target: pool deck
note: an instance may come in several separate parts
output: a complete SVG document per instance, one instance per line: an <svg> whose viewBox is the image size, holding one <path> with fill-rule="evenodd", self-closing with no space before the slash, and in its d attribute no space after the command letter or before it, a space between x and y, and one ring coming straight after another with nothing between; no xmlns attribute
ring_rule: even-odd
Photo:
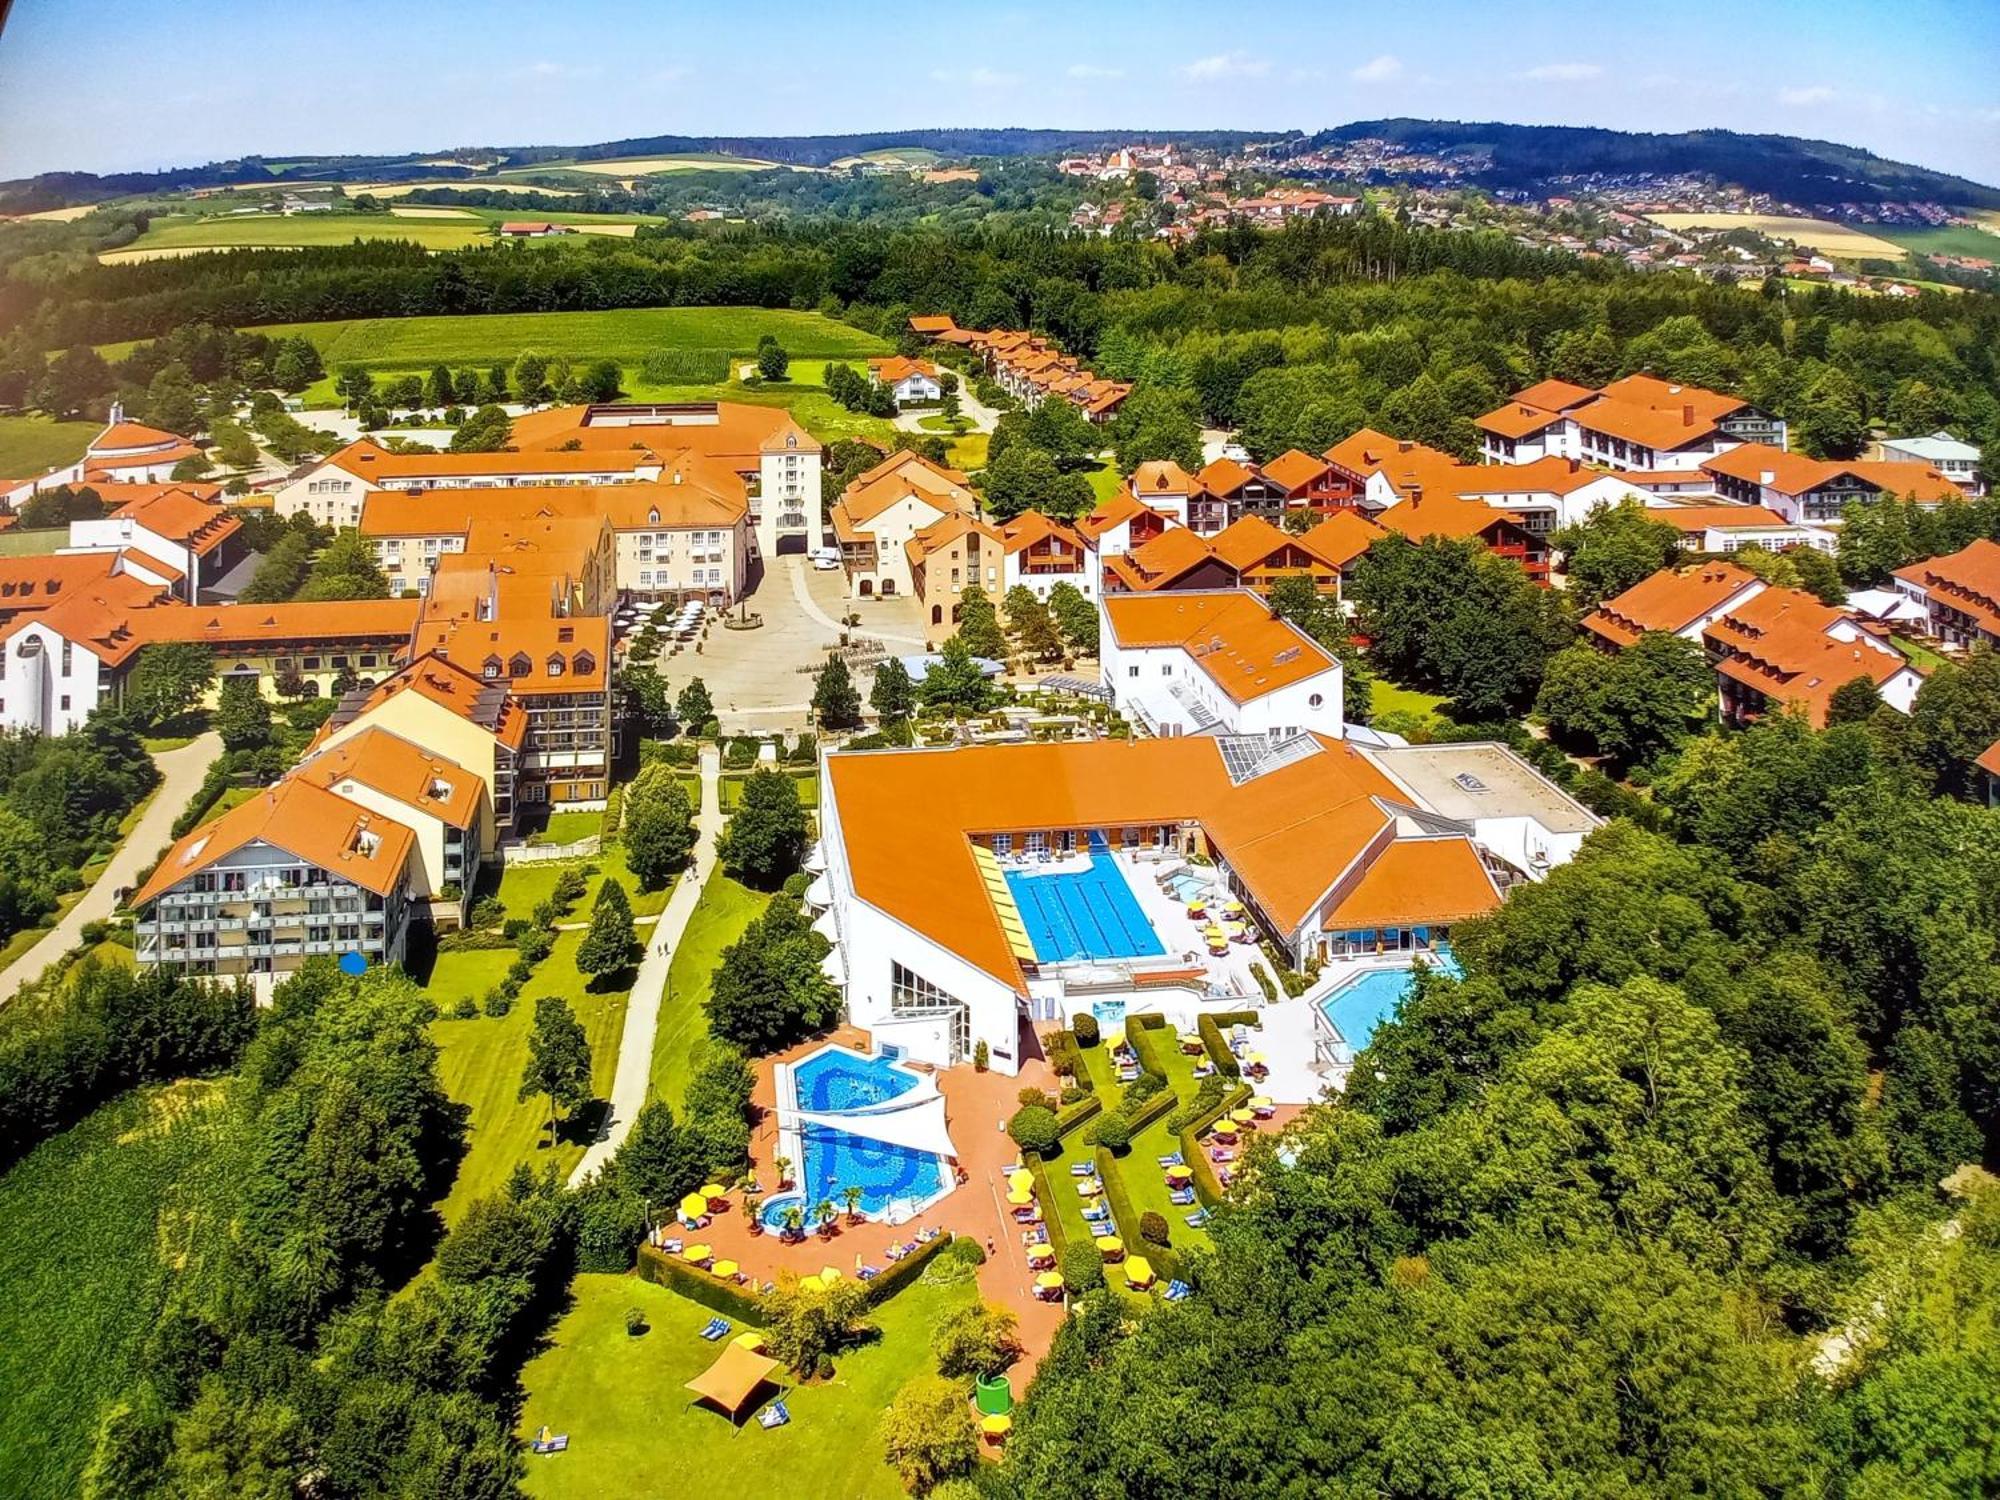
<svg viewBox="0 0 2000 1500"><path fill-rule="evenodd" d="M852 1275L857 1260L887 1269L889 1244L911 1239L917 1228L928 1224L994 1247L979 1275L981 1296L1016 1313L1025 1354L1010 1372L1018 1400L1062 1321L1062 1307L1035 1301L1019 1235L1003 1202L1006 1188L1001 1171L1019 1155L1003 1124L1016 1108L1018 1091L1029 1086L1055 1088L1055 1080L1045 1063L1037 1058L1016 1077L958 1067L935 1074L946 1103L947 1121L968 1180L908 1224L848 1223L843 1214L831 1239L814 1234L791 1246L773 1234L751 1235L738 1194L698 1237L723 1258L736 1260L753 1283L774 1279L782 1269L805 1275L831 1264ZM756 1062L753 1095L752 1166L766 1190L776 1187L777 1123L774 1064L793 1063L832 1042L866 1052L874 1050L867 1031L844 1025L832 1032Z"/></svg>

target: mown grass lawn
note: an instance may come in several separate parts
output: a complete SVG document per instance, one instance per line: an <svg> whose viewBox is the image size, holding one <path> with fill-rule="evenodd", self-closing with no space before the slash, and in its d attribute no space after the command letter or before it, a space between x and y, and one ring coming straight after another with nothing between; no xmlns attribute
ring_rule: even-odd
<svg viewBox="0 0 2000 1500"><path fill-rule="evenodd" d="M126 1093L36 1149L0 1179L0 1394L0 1493L18 1500L68 1500L81 1492L81 1476L103 1408L121 1392L179 1271L192 1269L213 1222L211 1212L232 1169L230 1120L221 1084L189 1081Z"/></svg>
<svg viewBox="0 0 2000 1500"><path fill-rule="evenodd" d="M435 363L481 368L531 351L577 359L612 358L633 369L655 350L700 350L752 357L762 336L774 335L795 359L857 358L891 352L887 341L816 313L744 307L680 307L567 312L448 315L358 319L270 325L256 331L272 337L305 335L317 346L329 367L356 363L372 370L427 371ZM427 221L388 220L392 223L419 224ZM430 221L452 230L451 221Z"/></svg>
<svg viewBox="0 0 2000 1500"><path fill-rule="evenodd" d="M1099 505L1111 498L1124 488L1125 480L1118 470L1115 464L1107 461L1096 468L1082 471L1091 488L1095 500Z"/></svg>
<svg viewBox="0 0 2000 1500"><path fill-rule="evenodd" d="M558 811L550 813L543 828L529 838L528 843L535 845L568 845L600 833L604 823L603 812L579 811Z"/></svg>
<svg viewBox="0 0 2000 1500"><path fill-rule="evenodd" d="M695 1046L708 1035L706 1004L713 974L723 950L736 940L770 899L716 871L707 878L697 906L670 961L667 987L659 1012L650 1079L650 1095L664 1099L677 1111L682 1107Z"/></svg>
<svg viewBox="0 0 2000 1500"><path fill-rule="evenodd" d="M57 421L41 415L0 415L0 478L19 480L34 478L51 469L80 459L101 425L90 421ZM57 545L67 541L64 533Z"/></svg>
<svg viewBox="0 0 2000 1500"><path fill-rule="evenodd" d="M575 1279L572 1305L523 1374L522 1436L529 1439L544 1424L571 1437L567 1453L528 1460L525 1490L546 1499L738 1491L808 1500L888 1500L904 1491L884 1459L878 1428L890 1399L910 1379L934 1369L930 1333L945 1314L976 1296L971 1277L943 1287L918 1281L867 1315L881 1337L837 1359L833 1381L790 1388L783 1393L792 1421L782 1428L762 1430L746 1412L741 1429L710 1406L691 1406L683 1385L716 1359L719 1347L696 1336L711 1311L637 1277L582 1274ZM651 1327L637 1339L625 1333L624 1311L637 1307Z"/></svg>
<svg viewBox="0 0 2000 1500"><path fill-rule="evenodd" d="M587 890L564 921L587 921L602 877L616 878L626 889L635 916L655 915L664 908L672 886L644 892L630 869L622 843L614 842L610 848L588 859L547 861L542 863L508 866L496 891L510 917L530 918L535 909L551 896L562 871L569 868L593 868L595 872L587 877Z"/></svg>
<svg viewBox="0 0 2000 1500"><path fill-rule="evenodd" d="M1178 1250L1209 1243L1206 1231L1188 1228L1183 1219L1193 1209L1172 1205L1158 1158L1180 1149L1178 1135L1168 1130L1166 1122L1171 1109L1135 1136L1127 1154L1116 1159L1118 1174L1136 1212L1156 1211L1168 1220L1170 1246ZM1183 1102L1196 1092L1192 1061L1179 1053L1170 1028L1160 1034L1155 1051L1159 1054L1172 1092ZM1080 1049L1090 1078L1107 1107L1118 1098L1122 1086L1118 1082L1109 1044L1102 1043L1096 1047ZM1145 1246L1137 1239L1137 1224L1120 1225L1129 1253L1145 1253Z"/></svg>
<svg viewBox="0 0 2000 1500"><path fill-rule="evenodd" d="M1446 698L1395 685L1378 676L1372 681L1370 698L1372 715L1378 717L1386 713L1406 713L1421 717L1442 718Z"/></svg>
<svg viewBox="0 0 2000 1500"><path fill-rule="evenodd" d="M734 812L741 804L744 786L748 779L748 773L733 773L721 777L719 784L719 807L725 813ZM815 773L800 773L793 776L800 803L805 809L817 808L818 778ZM689 785L690 795L698 795L698 780Z"/></svg>
<svg viewBox="0 0 2000 1500"><path fill-rule="evenodd" d="M1893 643L1903 650L1917 666L1927 671L1933 671L1950 664L1948 659L1930 647L1911 637L1899 635L1892 637Z"/></svg>
<svg viewBox="0 0 2000 1500"><path fill-rule="evenodd" d="M449 1097L470 1107L468 1149L441 1212L453 1224L472 1201L501 1187L516 1165L524 1161L539 1173L549 1163L567 1175L586 1147L580 1131L566 1128L562 1138L550 1145L547 1100L539 1096L523 1101L518 1097L537 997L553 994L568 1000L591 1046L594 1096L602 1100L610 1095L629 991L592 992L574 964L583 933L563 932L507 1016L452 1019L450 1009L461 996L477 1000L503 976L515 953L510 949L440 953L428 987L441 1011L430 1032L440 1048L439 1077Z"/></svg>

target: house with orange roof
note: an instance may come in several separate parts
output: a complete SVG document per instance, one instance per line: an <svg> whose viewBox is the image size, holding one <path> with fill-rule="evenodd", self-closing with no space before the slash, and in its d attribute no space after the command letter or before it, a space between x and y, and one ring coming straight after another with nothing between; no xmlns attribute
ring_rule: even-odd
<svg viewBox="0 0 2000 1500"><path fill-rule="evenodd" d="M1294 448L1279 454L1260 466L1262 477L1280 492L1287 508L1305 508L1328 512L1353 506L1358 503L1358 487L1345 480L1325 458Z"/></svg>
<svg viewBox="0 0 2000 1500"><path fill-rule="evenodd" d="M515 793L529 726L528 708L509 689L510 678L498 672L493 676L433 653L424 654L372 686L357 686L342 696L309 747L309 755L319 755L358 735L378 730L419 746L430 753L472 772L484 783L492 819L481 821L478 854L485 861L494 857L496 842L510 834L514 825Z"/></svg>
<svg viewBox="0 0 2000 1500"><path fill-rule="evenodd" d="M1218 532L1245 515L1275 518L1286 508L1283 487L1265 477L1257 465L1227 457L1220 457L1204 465L1195 477L1196 489L1190 501L1188 526L1204 535Z"/></svg>
<svg viewBox="0 0 2000 1500"><path fill-rule="evenodd" d="M1923 679L1911 661L1878 629L1843 607L1829 606L1801 590L1767 587L1716 616L1701 630L1705 651L1717 674L1722 722L1741 726L1774 711L1801 711L1816 728L1824 726L1834 693L1859 677L1873 682L1885 703L1907 715Z"/></svg>
<svg viewBox="0 0 2000 1500"><path fill-rule="evenodd" d="M851 1021L920 1062L950 1067L981 1049L1003 1075L1019 1071L1028 1024L1087 1010L1111 1023L1132 1007L1158 1011L1187 1031L1205 1014L1270 1004L1251 969L1263 939L1299 968L1322 963L1322 997L1378 969L1404 970L1448 940L1453 924L1497 908L1508 890L1565 862L1599 821L1499 744L1370 749L1324 734L1265 735L1212 732L1131 740L834 753L822 759L818 839L806 902L835 946L826 963ZM1300 1030L1285 1043L1329 1063L1367 1040L1318 1033L1304 1008L1292 1008ZM1150 607L1160 599L1126 595L1122 604ZM1190 892L1207 904L1191 919Z"/></svg>
<svg viewBox="0 0 2000 1500"><path fill-rule="evenodd" d="M1103 569L1106 591L1208 590L1240 586L1265 594L1283 577L1307 577L1321 592L1339 595L1345 571L1382 529L1354 513L1345 513L1346 524L1335 525L1335 517L1303 535L1291 534L1258 515L1244 516L1211 537L1202 537L1185 528L1171 528L1124 555L1105 558Z"/></svg>
<svg viewBox="0 0 2000 1500"><path fill-rule="evenodd" d="M1729 610L1747 602L1766 587L1760 578L1734 563L1719 560L1682 567L1663 569L1605 602L1581 622L1594 644L1607 651L1623 650L1648 632L1662 632L1699 642L1706 627Z"/></svg>
<svg viewBox="0 0 2000 1500"><path fill-rule="evenodd" d="M912 333L924 338L939 339L958 330L953 318L948 315L911 315L907 320L907 326Z"/></svg>
<svg viewBox="0 0 2000 1500"><path fill-rule="evenodd" d="M141 484L163 484L171 481L173 468L188 458L199 456L200 449L182 435L124 419L122 406L114 402L106 426L90 441L83 457L31 479L0 486L0 507L16 511L39 491L67 486Z"/></svg>
<svg viewBox="0 0 2000 1500"><path fill-rule="evenodd" d="M249 976L265 995L277 978L302 966L310 957L357 955L370 966L402 961L413 907L412 876L416 835L407 824L294 774L177 840L134 896L134 957L140 965L221 978Z"/></svg>
<svg viewBox="0 0 2000 1500"><path fill-rule="evenodd" d="M1980 537L1958 552L1908 565L1894 572L1896 592L1926 610L1930 633L1948 645L1968 648L1979 644L2000 645L2000 544Z"/></svg>
<svg viewBox="0 0 2000 1500"><path fill-rule="evenodd" d="M926 641L938 646L955 632L962 618L962 595L967 588L978 587L997 607L1004 592L1003 573L1004 550L1000 530L969 511L954 511L924 527L904 544L910 590L926 613Z"/></svg>
<svg viewBox="0 0 2000 1500"><path fill-rule="evenodd" d="M1164 736L1195 734L1253 734L1281 738L1308 731L1337 739L1344 733L1343 671L1338 659L1288 621L1275 615L1266 601L1245 589L1106 592L1099 601L1102 684L1118 707L1148 732Z"/></svg>
<svg viewBox="0 0 2000 1500"><path fill-rule="evenodd" d="M942 373L936 365L926 360L895 355L868 359L870 377L878 384L888 388L898 407L930 405L943 401Z"/></svg>
<svg viewBox="0 0 2000 1500"><path fill-rule="evenodd" d="M118 552L61 552L0 559L0 627L22 615L39 613L117 574L126 576L145 586L143 590L149 597L174 584L173 570L148 568L145 557L135 559Z"/></svg>
<svg viewBox="0 0 2000 1500"><path fill-rule="evenodd" d="M1547 585L1550 570L1547 538L1529 530L1511 514L1475 500L1465 500L1451 493L1427 493L1420 478L1401 490L1407 499L1379 513L1377 519L1384 528L1419 542L1434 537L1478 540L1490 553L1519 563L1533 581Z"/></svg>
<svg viewBox="0 0 2000 1500"><path fill-rule="evenodd" d="M1019 585L1046 601L1057 584L1068 583L1089 599L1097 597L1097 543L1085 534L1080 525L1056 521L1030 510L1001 525L1000 533L1003 556L1003 593Z"/></svg>
<svg viewBox="0 0 2000 1500"><path fill-rule="evenodd" d="M1545 380L1516 393L1507 404L1474 420L1482 435L1482 455L1489 463L1529 463L1552 457L1574 459L1615 469L1686 470L1741 443L1765 443L1785 447L1786 423L1738 398L1637 373L1612 382L1594 392L1566 381Z"/></svg>
<svg viewBox="0 0 2000 1500"><path fill-rule="evenodd" d="M117 485L101 487L99 497L112 509L102 518L70 521L67 551L104 553L133 552L171 568L178 577L171 587L176 596L190 603L200 602L204 590L212 587L248 555L240 519L220 503L218 487L169 484Z"/></svg>
<svg viewBox="0 0 2000 1500"><path fill-rule="evenodd" d="M1703 462L1701 467L1712 479L1721 498L1768 509L1795 523L1838 527L1848 503L1873 503L1886 495L1930 506L1963 497L1955 482L1929 466L1877 460L1818 460L1763 444L1744 444Z"/></svg>
<svg viewBox="0 0 2000 1500"><path fill-rule="evenodd" d="M921 532L952 516L978 517L978 499L965 475L903 449L853 479L829 510L830 520L841 551L851 598L890 597L913 592L909 545Z"/></svg>
<svg viewBox="0 0 2000 1500"><path fill-rule="evenodd" d="M1837 534L1825 527L1798 523L1762 506L1712 500L1649 505L1646 518L1673 526L1681 535L1683 548L1692 551L1724 555L1753 544L1776 553L1803 546L1829 554L1837 550Z"/></svg>
<svg viewBox="0 0 2000 1500"><path fill-rule="evenodd" d="M1125 488L1127 494L1142 505L1180 526L1192 526L1195 500L1202 491L1200 481L1188 473L1175 461L1169 459L1141 461L1127 480ZM1206 531L1219 530L1227 522L1219 514L1205 517Z"/></svg>
<svg viewBox="0 0 2000 1500"><path fill-rule="evenodd" d="M1529 462L1457 466L1449 486L1457 496L1508 511L1529 532L1546 537L1561 528L1580 523L1596 511L1633 499L1644 503L1646 496L1610 473L1586 467L1573 458L1551 457Z"/></svg>
<svg viewBox="0 0 2000 1500"><path fill-rule="evenodd" d="M1097 504L1091 512L1077 521L1076 530L1105 559L1128 552L1177 524L1169 515L1155 510L1137 498L1127 488L1118 490Z"/></svg>
<svg viewBox="0 0 2000 1500"><path fill-rule="evenodd" d="M339 529L357 526L366 497L380 490L417 493L505 486L556 485L606 486L659 479L664 466L659 456L648 448L628 443L625 447L554 451L479 453L393 453L365 437L320 460L300 467L272 492L273 511L282 518L304 513L317 524Z"/></svg>
<svg viewBox="0 0 2000 1500"><path fill-rule="evenodd" d="M408 886L411 896L429 903L431 918L462 926L468 916L483 856L493 849L494 819L489 784L472 770L388 730L371 725L308 757L290 774L409 828L414 836Z"/></svg>
<svg viewBox="0 0 2000 1500"><path fill-rule="evenodd" d="M678 603L696 599L719 608L734 602L745 590L752 547L748 493L742 478L724 465L680 460L679 454L662 480L603 487L495 487L435 494L379 491L365 497L358 529L374 546L392 593L425 593L440 557L463 550L474 516L504 518L604 516L615 540L616 587L625 598Z"/></svg>

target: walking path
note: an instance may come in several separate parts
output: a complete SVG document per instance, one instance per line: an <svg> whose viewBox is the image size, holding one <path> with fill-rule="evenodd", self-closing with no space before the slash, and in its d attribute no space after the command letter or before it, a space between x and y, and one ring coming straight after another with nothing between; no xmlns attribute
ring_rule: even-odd
<svg viewBox="0 0 2000 1500"><path fill-rule="evenodd" d="M677 947L699 901L704 878L717 864L717 841L724 825L719 802L720 754L715 744L703 745L700 760L700 804L696 819L697 842L694 853L694 872L679 879L648 940L628 1003L605 1126L571 1174L571 1184L578 1184L604 1166L618 1150L647 1099L660 1008L665 995L672 951Z"/></svg>
<svg viewBox="0 0 2000 1500"><path fill-rule="evenodd" d="M212 731L199 736L185 746L152 757L163 777L149 804L96 881L44 937L0 974L0 1005L10 1001L19 990L80 942L84 924L109 918L117 908L118 892L136 884L171 838L172 826L205 779L208 768L222 752L220 735Z"/></svg>

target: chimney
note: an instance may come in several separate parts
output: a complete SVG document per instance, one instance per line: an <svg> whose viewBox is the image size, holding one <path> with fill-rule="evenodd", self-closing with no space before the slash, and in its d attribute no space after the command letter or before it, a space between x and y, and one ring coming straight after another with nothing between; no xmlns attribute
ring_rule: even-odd
<svg viewBox="0 0 2000 1500"><path fill-rule="evenodd" d="M1419 508L1423 498L1423 487L1419 484L1412 484L1409 489L1409 498L1408 502L1412 510Z"/></svg>
<svg viewBox="0 0 2000 1500"><path fill-rule="evenodd" d="M1691 403L1683 404L1682 411L1683 425L1691 427L1694 423L1694 408Z"/></svg>
<svg viewBox="0 0 2000 1500"><path fill-rule="evenodd" d="M125 418L122 402L114 401L110 407L108 415L108 422L115 425L123 422Z"/></svg>
<svg viewBox="0 0 2000 1500"><path fill-rule="evenodd" d="M1767 469L1759 471L1759 481L1761 485L1768 486L1775 484L1775 471Z"/></svg>

